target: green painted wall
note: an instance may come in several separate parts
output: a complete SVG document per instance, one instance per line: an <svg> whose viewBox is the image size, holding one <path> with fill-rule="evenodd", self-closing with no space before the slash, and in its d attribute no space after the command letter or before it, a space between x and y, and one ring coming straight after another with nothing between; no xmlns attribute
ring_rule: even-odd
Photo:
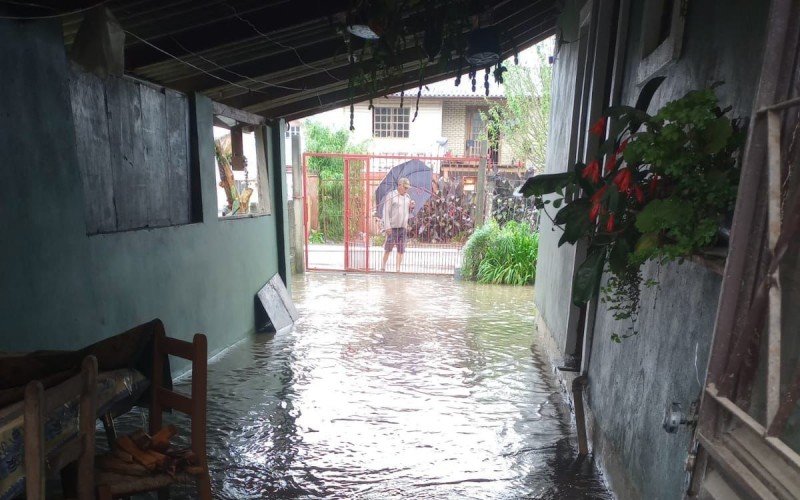
<svg viewBox="0 0 800 500"><path fill-rule="evenodd" d="M208 334L210 353L223 349L254 330L254 294L278 269L276 218L283 217L284 205L275 202L272 216L222 221L217 220L211 102L200 95L196 100L197 141L204 222L165 228L87 236L83 210L83 188L77 162L68 84L68 67L59 22L0 22L0 75L0 167L3 179L0 190L0 351L78 348L159 316L165 323L168 335L188 340L196 331ZM273 201L285 198L280 185L273 184ZM274 153L269 159L270 170L276 165Z"/></svg>

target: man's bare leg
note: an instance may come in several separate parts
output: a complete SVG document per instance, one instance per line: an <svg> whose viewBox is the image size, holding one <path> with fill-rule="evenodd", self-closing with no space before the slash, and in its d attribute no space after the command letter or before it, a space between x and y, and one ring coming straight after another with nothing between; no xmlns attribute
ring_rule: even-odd
<svg viewBox="0 0 800 500"><path fill-rule="evenodd" d="M396 272L399 272L401 267L401 264L403 259L404 253L400 253L398 250L396 258Z"/></svg>
<svg viewBox="0 0 800 500"><path fill-rule="evenodd" d="M386 265L390 255L391 251L390 249L389 251L385 251L383 256L382 263L381 271L384 272L386 271Z"/></svg>

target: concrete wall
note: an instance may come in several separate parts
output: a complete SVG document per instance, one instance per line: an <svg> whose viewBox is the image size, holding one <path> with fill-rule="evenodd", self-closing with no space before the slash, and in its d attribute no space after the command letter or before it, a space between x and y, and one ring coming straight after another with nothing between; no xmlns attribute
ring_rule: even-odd
<svg viewBox="0 0 800 500"><path fill-rule="evenodd" d="M357 103L354 108L354 115L353 124L355 129L352 133L352 142L368 144L368 152L372 154L422 154L433 155L437 154L437 146L436 139L442 136L442 101L438 99L421 99L419 106L419 113L416 119L409 124L409 138L383 138L373 137L373 115L368 102ZM350 123L350 108L347 106L313 116L309 120L318 122L335 129L349 129ZM373 106L392 107L399 107L400 99L393 97L376 99ZM415 111L415 100L406 95L403 105L410 109L410 115L412 119Z"/></svg>
<svg viewBox="0 0 800 500"><path fill-rule="evenodd" d="M368 151L373 154L420 154L433 155L444 154L449 151L453 156L464 156L465 150L466 107L487 107L492 104L481 98L422 98L419 104L418 118L410 123L408 138L373 138L372 115L368 102L355 104L353 124L355 129L353 133L353 142L368 142ZM327 125L333 128L348 129L350 125L350 106L340 108L316 115L310 119ZM399 97L393 97L375 99L372 103L376 106L398 107L400 102ZM500 164L510 164L513 159L510 152L501 139L500 152ZM412 119L415 109L415 92L404 97L404 106L410 107ZM436 140L443 136L449 140L445 148L439 148Z"/></svg>
<svg viewBox="0 0 800 500"><path fill-rule="evenodd" d="M198 96L195 109L203 223L88 236L83 207L84 193L78 166L68 83L68 69L59 22L0 22L0 46L4 47L0 61L0 145L4 182L0 184L0 270L0 350L75 349L156 317L163 319L169 336L187 339L196 331L208 334L210 353L227 346L254 330L253 295L278 269L275 216L219 221L216 214L211 101Z"/></svg>
<svg viewBox="0 0 800 500"><path fill-rule="evenodd" d="M702 265L687 263L663 265L649 264L643 267L644 279L656 279L660 286L642 291L640 316L636 328L639 334L616 345L609 337L626 326L615 322L602 303L598 307L589 368L588 402L591 409L593 448L606 473L619 498L681 498L684 486L684 466L690 435L686 429L671 435L662 430L661 423L666 405L674 400L686 407L699 396L711 341L721 277ZM661 72L667 77L652 101L650 112L693 89L703 88L718 80L727 82L717 90L723 106L733 105L732 116L749 117L758 77L767 10L767 5L743 0L727 2L705 0L689 3L681 57ZM567 315L568 282L565 277L571 249L554 249L560 231L552 232L543 217L537 280L537 304L541 314L540 323L553 339L558 349L564 349L562 333ZM574 85L573 54L568 43L559 50L554 77L554 104L547 172L563 171L562 159L568 141L562 134L562 115L568 114ZM629 105L635 103L640 88L637 74L641 59L642 2L632 2L621 102Z"/></svg>
<svg viewBox="0 0 800 500"><path fill-rule="evenodd" d="M537 262L535 303L540 313L540 320L546 325L547 329L560 350L560 354L565 354L567 329L567 312L571 306L571 277L575 253L575 249L573 245L557 246L561 233L546 214L540 213L539 220L539 257ZM577 66L577 44L563 44L559 50L554 69L552 91L552 109L545 170L547 174L566 172L570 167L570 154L572 112L575 96L575 73ZM552 218L556 211L548 206L547 211ZM572 349L567 354L574 354Z"/></svg>

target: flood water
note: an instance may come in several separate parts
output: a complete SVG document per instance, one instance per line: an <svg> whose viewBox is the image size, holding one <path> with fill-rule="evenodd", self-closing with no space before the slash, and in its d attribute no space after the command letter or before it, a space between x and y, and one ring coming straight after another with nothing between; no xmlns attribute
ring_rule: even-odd
<svg viewBox="0 0 800 500"><path fill-rule="evenodd" d="M533 349L533 289L454 282L451 277L312 273L293 281L293 295L301 316L292 331L252 337L231 348L209 366L208 440L211 472L216 498L510 499L523 498L560 499L611 498L591 460L578 460L570 418L559 411L560 397L539 357Z"/></svg>

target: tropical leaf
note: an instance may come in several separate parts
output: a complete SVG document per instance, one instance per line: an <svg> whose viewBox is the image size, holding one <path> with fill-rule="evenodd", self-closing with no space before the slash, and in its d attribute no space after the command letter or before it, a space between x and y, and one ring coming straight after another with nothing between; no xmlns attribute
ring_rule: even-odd
<svg viewBox="0 0 800 500"><path fill-rule="evenodd" d="M580 306L584 304L597 294L605 261L606 248L602 247L590 247L589 251L585 260L579 267L575 275L573 282L573 291L572 295L574 304Z"/></svg>

